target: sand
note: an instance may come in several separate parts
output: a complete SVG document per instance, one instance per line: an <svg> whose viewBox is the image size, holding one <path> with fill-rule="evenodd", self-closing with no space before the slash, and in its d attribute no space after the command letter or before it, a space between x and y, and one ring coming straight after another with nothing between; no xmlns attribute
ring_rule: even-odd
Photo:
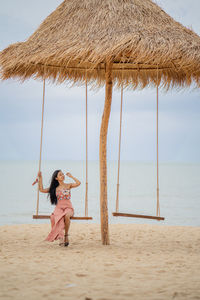
<svg viewBox="0 0 200 300"><path fill-rule="evenodd" d="M51 228L49 224L0 226L0 299L38 299L81 299L85 300L130 299L138 300L147 299L159 300L168 299L200 299L200 227L184 227L126 224L110 224L110 234L111 246L102 246L100 238L100 224L82 224L72 221L70 229L70 247L60 247L57 242L51 243L43 241Z"/></svg>

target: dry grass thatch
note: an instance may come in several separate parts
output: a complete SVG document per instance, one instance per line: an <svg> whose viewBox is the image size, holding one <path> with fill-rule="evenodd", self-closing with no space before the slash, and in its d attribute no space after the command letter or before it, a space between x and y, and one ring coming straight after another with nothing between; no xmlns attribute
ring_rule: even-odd
<svg viewBox="0 0 200 300"><path fill-rule="evenodd" d="M191 30L186 28L166 14L158 5L149 0L65 0L53 13L49 15L35 32L24 42L13 44L0 53L1 79L7 79L14 76L23 80L30 77L39 78L44 76L58 83L66 81L82 83L86 76L89 82L101 86L105 81L105 64L108 60L113 62L113 81L119 85L123 82L127 86L134 88L155 84L157 79L157 71L159 82L168 88L174 86L181 87L188 86L194 81L198 87L200 82L200 37Z"/></svg>

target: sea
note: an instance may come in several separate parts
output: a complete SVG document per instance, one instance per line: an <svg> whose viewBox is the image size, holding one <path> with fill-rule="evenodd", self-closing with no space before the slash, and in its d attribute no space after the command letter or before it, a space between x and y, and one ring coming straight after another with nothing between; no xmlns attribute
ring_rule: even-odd
<svg viewBox="0 0 200 300"><path fill-rule="evenodd" d="M160 162L159 167L159 185L160 215L166 219L163 221L159 221L147 219L113 217L112 214L116 209L117 175L117 161L107 161L107 180L108 184L107 189L108 211L110 224L127 224L131 223L138 224L148 224L182 226L200 226L200 163L188 163ZM36 220L31 217L36 212L37 190L37 185L31 186L36 178L38 170L38 162L34 161L0 161L1 168L0 179L1 186L0 209L0 225L29 224L34 224L49 223L49 220ZM156 173L157 167L155 162L143 162L121 161L120 168L119 203L119 212L127 213L151 215L156 215L156 188L157 178ZM81 186L71 189L71 199L75 212L75 216L84 216L85 206L86 170L86 166L84 161L42 161L43 186L48 188L52 174L56 169L60 169L65 173L69 172L75 177L81 181ZM90 221L71 221L82 223L100 223L100 182L99 161L88 161L88 215L94 218ZM40 193L39 208L39 214L50 214L54 208L45 194ZM66 176L66 184L74 180Z"/></svg>

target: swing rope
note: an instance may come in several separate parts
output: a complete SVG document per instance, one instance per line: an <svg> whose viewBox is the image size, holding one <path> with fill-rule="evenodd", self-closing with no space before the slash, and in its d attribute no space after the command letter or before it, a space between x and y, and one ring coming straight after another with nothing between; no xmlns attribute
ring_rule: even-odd
<svg viewBox="0 0 200 300"><path fill-rule="evenodd" d="M85 217L89 216L88 215L88 121L87 117L88 113L87 106L88 108L88 94L87 87L88 89L87 82L87 71L86 69L86 73L85 88L86 93L85 95L86 103L85 107L86 105L86 182L85 199Z"/></svg>
<svg viewBox="0 0 200 300"><path fill-rule="evenodd" d="M42 152L43 136L43 132L44 116L44 110L45 94L45 79L43 79L43 94L42 111L41 128L41 134L40 143L40 147L39 164L39 173L41 170L41 164ZM36 214L38 217L39 207L39 184L38 182L37 195L37 201Z"/></svg>
<svg viewBox="0 0 200 300"><path fill-rule="evenodd" d="M120 117L120 122L119 137L119 141L118 160L118 167L117 186L116 205L116 212L113 213L113 216L131 217L142 218L153 219L160 220L164 220L164 218L162 217L160 217L160 212L159 193L159 173L158 154L158 107L159 93L158 89L159 85L158 70L158 64L157 67L157 76L156 81L157 101L157 116L156 120L157 134L157 201L156 212L156 216L142 215L135 214L119 213L119 182L120 164L121 144L121 140L122 120L122 113L123 93L123 72L122 75L121 94L121 98Z"/></svg>
<svg viewBox="0 0 200 300"><path fill-rule="evenodd" d="M122 76L121 93L121 97L120 114L120 121L119 138L119 142L118 159L118 169L117 184L117 188L116 205L116 212L118 212L119 208L119 181L120 167L120 163L121 147L121 138L122 122L122 112L123 96L123 74L122 72Z"/></svg>
<svg viewBox="0 0 200 300"><path fill-rule="evenodd" d="M158 142L158 123L159 125L158 120L158 108L159 92L158 85L159 87L158 80L158 63L157 65L157 82L156 80L157 90L156 88L157 92L157 126L156 124L157 130L157 200L156 215L159 216L160 216L160 211L159 194L159 171L158 154L159 154L158 149L159 151L158 147L159 143Z"/></svg>
<svg viewBox="0 0 200 300"><path fill-rule="evenodd" d="M92 218L93 217L88 217L88 135L87 130L88 132L88 125L87 127L88 121L88 100L88 93L87 74L87 69L86 71L86 75L85 86L86 92L85 96L86 100L86 182L85 201L85 216L83 217L71 217L71 219L87 220L91 220ZM41 129L40 147L39 166L39 173L41 170L42 150L43 138L43 131L44 117L44 113L45 93L45 79L43 79L43 93L42 110ZM51 216L45 215L39 215L39 185L38 183L37 193L37 198L36 215L33 215L33 218L36 219L46 219L50 217ZM35 182L31 185L33 185L38 182L38 177Z"/></svg>

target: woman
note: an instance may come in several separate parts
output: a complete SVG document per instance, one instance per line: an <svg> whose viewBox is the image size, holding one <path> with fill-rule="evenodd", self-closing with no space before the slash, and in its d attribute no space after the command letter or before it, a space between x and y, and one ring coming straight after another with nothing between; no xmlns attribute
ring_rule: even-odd
<svg viewBox="0 0 200 300"><path fill-rule="evenodd" d="M51 231L45 240L52 242L59 239L63 241L64 238L64 242L60 242L60 245L69 246L68 233L70 225L70 219L74 214L74 209L71 202L71 188L77 187L82 183L74 177L69 173L65 174L70 178L74 179L75 183L70 183L68 184L64 183L65 176L61 170L56 170L53 174L49 188L43 189L42 176L41 172L38 173L39 191L43 193L47 193L50 198L51 204L55 204L56 206L53 213L51 215ZM65 235L64 233L65 230Z"/></svg>

